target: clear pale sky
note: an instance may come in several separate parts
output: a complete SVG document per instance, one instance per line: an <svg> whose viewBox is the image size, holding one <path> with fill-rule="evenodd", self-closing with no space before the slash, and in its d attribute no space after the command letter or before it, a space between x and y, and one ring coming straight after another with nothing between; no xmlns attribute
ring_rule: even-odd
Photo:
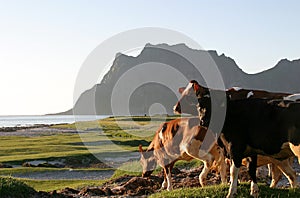
<svg viewBox="0 0 300 198"><path fill-rule="evenodd" d="M189 0L185 1L173 0L130 0L126 1L74 0L44 0L8 1L2 0L0 4L0 84L1 91L0 106L0 115L27 115L52 113L64 111L72 107L74 84L78 70L89 53L104 40L118 33L135 28L148 27L159 27L166 28L181 32L194 39L205 49L217 50L219 54L224 53L234 59L243 70L248 73L255 73L273 67L281 58L287 58L291 60L300 58L300 5L299 1L274 1L270 0L262 1L203 1Z"/></svg>

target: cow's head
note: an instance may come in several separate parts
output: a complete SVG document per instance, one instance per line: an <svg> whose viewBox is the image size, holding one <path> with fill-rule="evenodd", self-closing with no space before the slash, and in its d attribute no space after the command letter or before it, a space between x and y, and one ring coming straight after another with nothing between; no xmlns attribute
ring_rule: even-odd
<svg viewBox="0 0 300 198"><path fill-rule="evenodd" d="M142 168L142 177L149 177L152 173L156 167L157 163L154 154L153 156L153 151L146 151L144 152L142 148L142 145L139 145L139 151L141 155L140 164L141 162Z"/></svg>
<svg viewBox="0 0 300 198"><path fill-rule="evenodd" d="M179 92L181 95L181 97L174 107L173 106L174 113L178 114L185 113L194 115L198 115L197 107L198 103L198 99L209 93L208 89L199 85L197 81L193 80L184 88L179 88Z"/></svg>

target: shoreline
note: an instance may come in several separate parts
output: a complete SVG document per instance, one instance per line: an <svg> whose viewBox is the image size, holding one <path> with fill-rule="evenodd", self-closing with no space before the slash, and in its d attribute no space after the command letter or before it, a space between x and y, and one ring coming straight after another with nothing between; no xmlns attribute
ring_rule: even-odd
<svg viewBox="0 0 300 198"><path fill-rule="evenodd" d="M102 115L41 115L37 116L0 116L0 132L2 131L6 132L11 131L15 131L20 129L33 128L58 124L71 124L75 122L86 121L90 121L103 119L108 117L110 116Z"/></svg>
<svg viewBox="0 0 300 198"><path fill-rule="evenodd" d="M16 132L20 130L24 130L37 128L50 127L56 124L32 124L34 125L24 126L20 126L4 127L0 127L0 132ZM65 123L60 123L63 124L67 124Z"/></svg>

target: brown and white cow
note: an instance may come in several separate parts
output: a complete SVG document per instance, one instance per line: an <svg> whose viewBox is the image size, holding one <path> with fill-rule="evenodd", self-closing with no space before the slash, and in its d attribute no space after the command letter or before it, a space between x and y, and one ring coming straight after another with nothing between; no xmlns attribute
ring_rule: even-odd
<svg viewBox="0 0 300 198"><path fill-rule="evenodd" d="M226 183L226 165L223 150L216 142L216 138L213 133L206 128L199 125L199 118L181 118L164 123L157 131L152 141L146 151L144 152L140 144L139 150L141 154L141 159L140 161L143 168L143 172L142 176L145 177L150 176L157 164L163 168L164 172L164 181L162 184L162 189L167 188L167 190L172 190L171 177L171 171L176 161L181 160L189 161L193 159L199 159L204 163L204 167L199 176L199 181L201 186L205 186L207 174L211 168L217 167L220 174L222 183ZM201 147L204 137L212 142L208 152L201 149Z"/></svg>

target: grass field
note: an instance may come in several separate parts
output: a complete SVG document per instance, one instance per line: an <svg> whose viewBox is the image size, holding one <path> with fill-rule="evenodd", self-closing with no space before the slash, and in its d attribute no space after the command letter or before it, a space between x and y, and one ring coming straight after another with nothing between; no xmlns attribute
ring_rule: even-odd
<svg viewBox="0 0 300 198"><path fill-rule="evenodd" d="M119 150L113 150L116 148L107 144L108 140L113 145L117 145L124 150L133 151L137 150L137 146L141 144L145 146L150 142L155 131L163 120L162 118L156 118L150 123L150 117L134 117L133 119L136 124L132 127L132 121L126 117L119 117L117 118L109 118L98 121L80 122L76 124L53 125L52 128L73 129L83 130L85 131L79 134L69 133L45 136L32 137L8 136L0 136L0 162L14 164L19 164L26 161L39 159L46 160L63 159L72 160L72 158L91 157L90 152L97 154L109 155L109 152L114 152L118 154ZM168 118L172 119L173 117Z"/></svg>
<svg viewBox="0 0 300 198"><path fill-rule="evenodd" d="M138 150L138 145L141 144L146 147L152 139L153 134L158 127L165 118L157 116L151 119L148 117L135 117L131 118L125 117L107 118L103 120L96 121L80 122L73 124L64 124L51 126L57 129L77 129L84 132L78 133L60 133L53 135L46 135L29 137L21 136L0 136L0 163L20 166L25 162L35 160L54 161L63 161L66 165L71 167L75 165L79 167L81 171L96 170L103 170L100 168L92 168L87 165L100 162L99 159L107 157L116 157L125 153ZM54 180L48 181L40 180L20 179L37 190L51 191L49 190L57 190L68 186L76 188L84 186L93 186L98 185L103 181L85 180ZM4 168L0 169L0 175L9 176L18 173L39 172L65 170L69 168L43 168L19 167L11 169ZM127 173L140 174L121 170L120 172L116 171L115 176ZM137 171L142 170L137 162ZM167 120L174 119L174 117L168 117Z"/></svg>
<svg viewBox="0 0 300 198"><path fill-rule="evenodd" d="M67 168L61 168L21 167L10 169L5 168L0 169L0 175L6 176L0 180L2 186L8 185L14 186L8 178L6 177L17 173L38 172L64 170L68 170L73 165L83 171L99 170L103 170L103 168L89 166L93 164L101 163L98 158L112 157L116 158L130 152L138 150L138 145L141 144L146 148L158 127L165 119L158 116L151 119L148 117L135 117L131 118L125 117L108 118L98 121L81 122L74 124L65 124L51 126L57 129L78 129L81 133L60 133L52 135L46 135L30 137L16 136L0 136L0 163L15 165L20 165L25 162L37 160L53 161L51 160L63 161L67 166ZM47 191L63 189L65 187L78 188L89 186L97 186L106 181L88 180L42 180L18 179L17 181L24 183L37 190ZM151 197L224 197L228 191L228 186L219 185L202 188L193 188L177 189L170 192L164 191L151 195ZM264 184L260 184L261 193L259 197L300 197L300 193L299 189L292 190L282 189L271 189ZM141 167L138 161L132 161L122 165L120 169L116 169L112 178L116 178L125 174L141 176ZM238 193L238 197L249 197L249 184L242 183L239 187ZM178 167L190 168L200 166L200 162L196 160L190 162L184 162L180 161L175 165ZM173 119L177 117L168 117L167 120ZM159 167L154 173L161 171Z"/></svg>
<svg viewBox="0 0 300 198"><path fill-rule="evenodd" d="M203 188L190 188L176 189L172 191L168 192L169 191L164 191L151 195L150 198L161 198L186 197L209 198L215 198L226 197L226 196L228 192L229 186L225 185L216 185L212 186L208 186ZM299 189L271 189L265 184L259 184L260 192L260 193L259 197L264 198L299 198L300 194L300 193ZM239 185L237 195L236 197L241 198L250 197L250 184L248 183L243 183Z"/></svg>

